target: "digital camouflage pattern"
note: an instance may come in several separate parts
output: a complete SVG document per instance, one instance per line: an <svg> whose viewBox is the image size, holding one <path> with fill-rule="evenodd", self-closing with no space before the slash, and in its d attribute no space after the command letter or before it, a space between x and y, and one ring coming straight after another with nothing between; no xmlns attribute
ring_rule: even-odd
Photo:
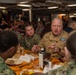
<svg viewBox="0 0 76 75"><path fill-rule="evenodd" d="M10 69L8 65L6 65L4 60L0 57L0 75L16 75L13 70Z"/></svg>
<svg viewBox="0 0 76 75"><path fill-rule="evenodd" d="M40 41L41 39L39 35L35 34L31 37L27 37L29 36L25 35L24 39L21 39L21 47L22 45L25 49L30 50L32 50L30 49L34 46L32 45L37 45Z"/></svg>
<svg viewBox="0 0 76 75"><path fill-rule="evenodd" d="M72 60L63 66L57 69L49 71L46 75L76 75L76 62L75 62Z"/></svg>
<svg viewBox="0 0 76 75"><path fill-rule="evenodd" d="M21 32L15 31L14 31L16 34L18 38L18 40L20 44L20 46L24 47L24 37L19 33Z"/></svg>

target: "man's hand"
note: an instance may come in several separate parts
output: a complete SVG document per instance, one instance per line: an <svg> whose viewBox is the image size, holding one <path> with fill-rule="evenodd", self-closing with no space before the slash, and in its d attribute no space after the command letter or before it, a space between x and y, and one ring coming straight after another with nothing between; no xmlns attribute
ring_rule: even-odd
<svg viewBox="0 0 76 75"><path fill-rule="evenodd" d="M38 45L34 45L32 48L32 52L37 53L40 51L40 47Z"/></svg>
<svg viewBox="0 0 76 75"><path fill-rule="evenodd" d="M47 47L53 51L51 52L59 52L60 50L57 46L56 48L56 43L52 43L54 44L50 44L52 45Z"/></svg>

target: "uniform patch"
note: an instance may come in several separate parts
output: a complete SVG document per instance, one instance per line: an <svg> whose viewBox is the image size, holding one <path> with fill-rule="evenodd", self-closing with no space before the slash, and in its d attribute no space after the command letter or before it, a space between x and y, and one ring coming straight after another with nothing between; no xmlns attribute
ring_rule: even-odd
<svg viewBox="0 0 76 75"><path fill-rule="evenodd" d="M64 42L66 39L62 37L61 39L60 37L60 41Z"/></svg>

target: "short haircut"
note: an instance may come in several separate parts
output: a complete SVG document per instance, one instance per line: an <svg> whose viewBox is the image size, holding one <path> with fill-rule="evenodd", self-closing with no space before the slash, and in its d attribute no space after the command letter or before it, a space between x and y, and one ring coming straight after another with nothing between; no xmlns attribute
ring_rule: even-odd
<svg viewBox="0 0 76 75"><path fill-rule="evenodd" d="M31 26L34 28L33 24L31 22L27 22L26 24L25 22L25 28Z"/></svg>
<svg viewBox="0 0 76 75"><path fill-rule="evenodd" d="M18 42L18 39L16 34L12 31L3 31L1 32L0 33L0 52L5 52L6 51L13 46L17 46Z"/></svg>
<svg viewBox="0 0 76 75"><path fill-rule="evenodd" d="M11 28L9 25L5 24L4 23L1 27L2 31L3 30L7 28Z"/></svg>
<svg viewBox="0 0 76 75"><path fill-rule="evenodd" d="M72 20L68 23L68 26L73 26L76 22Z"/></svg>
<svg viewBox="0 0 76 75"><path fill-rule="evenodd" d="M61 18L57 17L56 17L52 19L52 23L54 20L60 20L63 26L63 22Z"/></svg>
<svg viewBox="0 0 76 75"><path fill-rule="evenodd" d="M73 30L69 35L69 36L66 42L66 46L70 53L72 57L72 58L76 58L76 30Z"/></svg>

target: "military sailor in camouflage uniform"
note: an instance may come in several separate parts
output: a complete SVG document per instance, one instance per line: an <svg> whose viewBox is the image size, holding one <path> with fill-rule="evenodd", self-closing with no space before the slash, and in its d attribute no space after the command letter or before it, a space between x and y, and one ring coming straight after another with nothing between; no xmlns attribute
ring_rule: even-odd
<svg viewBox="0 0 76 75"><path fill-rule="evenodd" d="M59 68L54 70L50 70L46 75L76 75L76 30L72 32L71 32L68 39L67 40L65 50L65 55L64 59L66 62L66 64Z"/></svg>
<svg viewBox="0 0 76 75"><path fill-rule="evenodd" d="M5 62L1 56L0 59L0 75L16 75L15 72L10 69L8 65L5 64Z"/></svg>
<svg viewBox="0 0 76 75"><path fill-rule="evenodd" d="M40 41L41 40L40 36L35 33L34 30L34 26L33 28L32 24L29 23L25 25L25 30L26 34L24 38L22 39L21 46L23 46L25 49L30 50L31 50L33 46L37 45Z"/></svg>
<svg viewBox="0 0 76 75"><path fill-rule="evenodd" d="M16 75L14 71L5 63L6 59L11 57L16 53L18 44L18 39L16 34L12 31L3 31L1 32L0 33L0 75Z"/></svg>

